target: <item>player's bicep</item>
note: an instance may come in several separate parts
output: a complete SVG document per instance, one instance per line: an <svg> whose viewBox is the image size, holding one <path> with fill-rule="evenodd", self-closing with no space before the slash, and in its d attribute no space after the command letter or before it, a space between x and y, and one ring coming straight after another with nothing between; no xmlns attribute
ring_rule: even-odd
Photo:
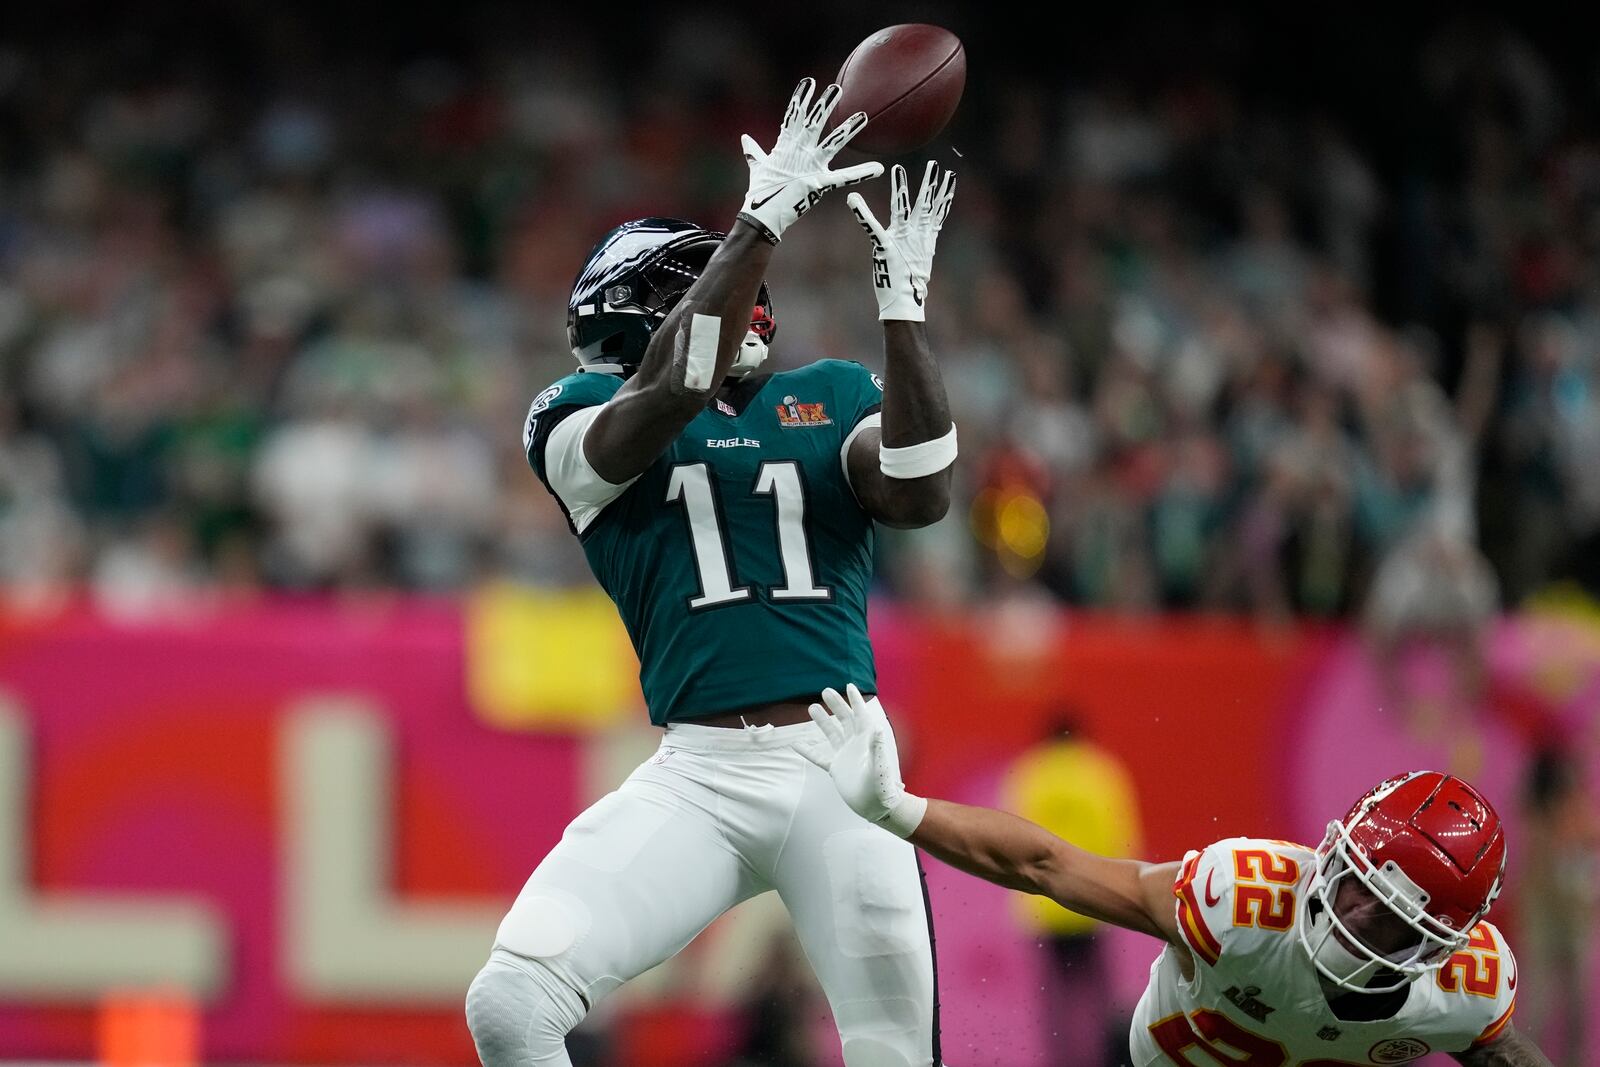
<svg viewBox="0 0 1600 1067"><path fill-rule="evenodd" d="M943 517L948 507L952 472L951 467L920 478L891 478L883 472L880 459L882 436L879 414L875 412L865 418L853 429L844 446L843 463L847 480L856 499L864 511L876 521L895 528L917 528L929 525Z"/></svg>
<svg viewBox="0 0 1600 1067"><path fill-rule="evenodd" d="M1174 886L1179 876L1182 865L1176 861L1156 864L1145 864L1140 873L1140 898L1146 918L1162 939L1182 949L1185 943L1179 931L1177 913L1174 898Z"/></svg>
<svg viewBox="0 0 1600 1067"><path fill-rule="evenodd" d="M880 497L880 482L884 477L879 466L878 452L881 441L881 413L875 412L861 419L846 437L843 447L842 461L847 484L865 511L872 513L871 503Z"/></svg>

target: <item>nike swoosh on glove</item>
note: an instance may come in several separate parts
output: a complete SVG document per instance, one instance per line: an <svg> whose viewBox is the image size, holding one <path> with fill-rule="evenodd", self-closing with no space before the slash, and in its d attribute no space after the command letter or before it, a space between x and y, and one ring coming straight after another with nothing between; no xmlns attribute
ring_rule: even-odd
<svg viewBox="0 0 1600 1067"><path fill-rule="evenodd" d="M801 80L789 102L780 131L770 153L747 134L740 138L750 173L748 189L739 218L759 228L771 242L777 243L786 229L814 206L829 190L880 176L884 171L881 163L869 162L833 171L829 166L834 156L868 123L864 111L853 114L825 137L821 135L842 91L838 85L831 83L814 103L815 80L808 78Z"/></svg>

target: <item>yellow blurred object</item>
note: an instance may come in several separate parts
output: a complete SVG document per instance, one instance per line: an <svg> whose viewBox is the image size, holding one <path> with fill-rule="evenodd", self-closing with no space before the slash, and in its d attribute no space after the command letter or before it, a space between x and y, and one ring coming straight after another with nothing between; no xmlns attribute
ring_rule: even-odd
<svg viewBox="0 0 1600 1067"><path fill-rule="evenodd" d="M994 488L983 488L975 495L969 510L969 524L975 539L986 548L993 549L998 548L998 514L1003 498L1002 492Z"/></svg>
<svg viewBox="0 0 1600 1067"><path fill-rule="evenodd" d="M1002 785L1004 806L1080 848L1105 856L1122 858L1135 854L1139 848L1140 820L1131 776L1116 756L1095 743L1070 738L1044 742L1023 753L1007 772ZM1030 931L1051 936L1090 933L1098 923L1039 896L1017 895L1014 901L1022 924Z"/></svg>
<svg viewBox="0 0 1600 1067"><path fill-rule="evenodd" d="M102 999L98 1016L98 1061L106 1067L193 1067L199 1062L200 1042L200 1011L193 997L178 989L112 991Z"/></svg>
<svg viewBox="0 0 1600 1067"><path fill-rule="evenodd" d="M975 537L982 545L995 551L1002 567L1015 578L1026 578L1035 573L1042 564L1050 532L1049 514L1040 498L1025 490L988 488L980 491L972 504L969 521Z"/></svg>
<svg viewBox="0 0 1600 1067"><path fill-rule="evenodd" d="M1532 593L1524 600L1522 607L1531 615L1578 620L1600 627L1600 602L1579 584L1569 580L1550 584Z"/></svg>
<svg viewBox="0 0 1600 1067"><path fill-rule="evenodd" d="M1016 493L1009 496L999 510L998 525L1001 564L1013 577L1022 578L1030 577L1042 564L1050 528L1048 515L1042 503L1034 496L1024 493Z"/></svg>
<svg viewBox="0 0 1600 1067"><path fill-rule="evenodd" d="M612 600L599 590L541 590L498 582L477 590L467 602L465 648L467 693L473 709L484 721L507 729L596 731L609 728L641 707L637 660Z"/></svg>

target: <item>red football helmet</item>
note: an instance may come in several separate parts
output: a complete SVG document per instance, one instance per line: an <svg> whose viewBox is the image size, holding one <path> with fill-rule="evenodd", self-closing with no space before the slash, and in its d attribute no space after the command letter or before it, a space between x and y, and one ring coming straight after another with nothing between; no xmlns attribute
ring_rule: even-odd
<svg viewBox="0 0 1600 1067"><path fill-rule="evenodd" d="M1362 797L1342 820L1330 822L1309 887L1310 903L1298 932L1321 976L1346 990L1370 993L1390 992L1440 967L1467 944L1471 932L1501 891L1507 850L1499 817L1486 799L1462 779L1437 772L1421 771L1387 780ZM1386 954L1367 944L1341 917L1334 901L1341 881L1352 877L1416 932L1419 940L1399 951ZM1369 984L1384 971L1395 973L1396 979Z"/></svg>

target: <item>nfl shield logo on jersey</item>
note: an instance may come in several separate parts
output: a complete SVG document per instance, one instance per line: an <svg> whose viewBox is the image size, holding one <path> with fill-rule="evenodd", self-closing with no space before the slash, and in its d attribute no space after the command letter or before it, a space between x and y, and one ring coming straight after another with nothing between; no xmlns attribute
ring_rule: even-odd
<svg viewBox="0 0 1600 1067"><path fill-rule="evenodd" d="M1326 1025L1319 1030L1316 1036L1320 1039L1324 1041L1330 1042L1338 1040L1342 1035L1342 1030L1336 1026Z"/></svg>
<svg viewBox="0 0 1600 1067"><path fill-rule="evenodd" d="M1427 1054L1431 1049L1428 1043L1420 1040L1407 1038L1398 1038L1380 1042L1373 1047L1369 1053L1369 1059L1376 1064L1394 1064L1405 1063Z"/></svg>

